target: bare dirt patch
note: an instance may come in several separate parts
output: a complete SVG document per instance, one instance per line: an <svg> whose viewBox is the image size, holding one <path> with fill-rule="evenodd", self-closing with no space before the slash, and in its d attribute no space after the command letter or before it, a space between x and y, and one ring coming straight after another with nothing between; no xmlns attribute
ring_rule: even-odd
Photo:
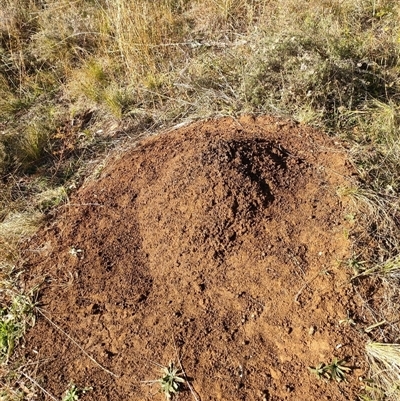
<svg viewBox="0 0 400 401"><path fill-rule="evenodd" d="M336 193L352 173L344 152L325 135L294 123L268 118L244 117L238 120L227 118L198 123L145 140L138 147L112 158L99 178L86 183L48 226L28 244L26 281L31 284L45 280L40 297L42 311L83 347L85 351L116 376L102 370L62 333L41 316L26 337L27 357L39 361L37 378L44 387L58 398L71 381L83 387L92 386L94 390L84 395L85 400L133 400L162 399L155 386L151 387L141 382L161 377L156 363L164 365L179 358L200 400L352 400L359 390L358 377L364 373L363 345L353 329L338 323L356 306L346 272L339 262L350 255L344 207ZM353 370L345 383L318 381L307 369L321 362L330 362L334 356L347 359ZM195 399L187 387L175 399Z"/></svg>

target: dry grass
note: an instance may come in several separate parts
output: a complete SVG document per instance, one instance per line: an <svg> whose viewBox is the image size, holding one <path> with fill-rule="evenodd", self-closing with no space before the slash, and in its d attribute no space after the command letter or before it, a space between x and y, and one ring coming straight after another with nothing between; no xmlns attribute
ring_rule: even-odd
<svg viewBox="0 0 400 401"><path fill-rule="evenodd" d="M18 261L20 241L34 232L45 212L67 199L69 190L76 187L93 161L123 136L134 138L138 133L210 116L271 113L280 116L287 116L323 129L331 134L347 140L350 157L359 174L359 180L340 194L353 200L354 229L350 234L356 255L363 262L361 275L372 274L384 286L387 296L381 310L374 310L375 316L394 316L396 309L396 287L398 283L400 146L400 7L397 0L311 0L305 3L292 0L273 1L253 0L162 0L155 2L144 0L51 0L45 1L3 0L0 12L0 183L0 262L9 269ZM394 333L400 329L393 323ZM394 338L387 332L386 340Z"/></svg>
<svg viewBox="0 0 400 401"><path fill-rule="evenodd" d="M399 399L400 395L400 345L396 344L389 344L372 342L366 345L366 349L371 371L370 375L373 385L370 387L374 395L380 398L394 401Z"/></svg>

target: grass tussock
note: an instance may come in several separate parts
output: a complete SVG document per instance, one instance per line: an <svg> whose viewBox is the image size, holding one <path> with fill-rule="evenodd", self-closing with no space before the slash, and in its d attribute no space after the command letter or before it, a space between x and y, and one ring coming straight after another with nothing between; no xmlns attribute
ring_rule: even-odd
<svg viewBox="0 0 400 401"><path fill-rule="evenodd" d="M371 373L370 371L371 382L369 386L369 391L373 394L376 399L389 400L398 400L400 396L400 346L397 344L389 344L372 342L366 345L366 350L370 366Z"/></svg>
<svg viewBox="0 0 400 401"><path fill-rule="evenodd" d="M10 262L18 259L19 255L18 249L18 245L22 239L27 238L35 232L43 217L41 211L31 211L27 211L22 213L20 212L10 213L0 224L0 245L1 261Z"/></svg>
<svg viewBox="0 0 400 401"><path fill-rule="evenodd" d="M341 196L352 200L353 229L350 235L360 268L356 274L366 276L372 274L387 287L387 296L379 314L395 316L398 279L400 159L400 6L397 0L312 0L305 3L293 0L271 1L241 0L162 0L155 2L144 0L51 0L45 1L3 0L0 15L0 260L9 267L18 260L20 241L33 233L43 217L52 208L67 200L69 191L79 185L92 161L126 136L131 139L142 132L210 116L266 113L293 118L302 123L310 124L347 141L350 157L360 177L351 187L339 190ZM10 299L1 308L10 308ZM394 322L395 333L400 329Z"/></svg>

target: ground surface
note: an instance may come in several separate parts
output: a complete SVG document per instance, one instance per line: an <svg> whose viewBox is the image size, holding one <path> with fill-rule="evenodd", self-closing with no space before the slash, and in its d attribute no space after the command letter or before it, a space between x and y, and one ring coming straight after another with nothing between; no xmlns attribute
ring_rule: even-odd
<svg viewBox="0 0 400 401"><path fill-rule="evenodd" d="M26 282L43 284L40 298L41 310L62 332L41 315L26 337L27 357L38 362L37 379L45 389L59 398L70 382L94 389L82 399L112 401L162 399L156 387L141 382L161 377L158 365L181 361L194 391L200 400L294 400L354 400L359 389L358 377L365 374L363 345L354 330L338 322L356 307L346 270L338 263L350 255L344 206L335 192L345 184L351 174L343 151L327 137L306 127L270 118L244 117L238 120L223 119L198 123L145 140L138 147L111 158L99 177L86 183L46 228L28 243ZM332 360L334 356L346 357L353 370L346 383L324 382L311 375L307 367ZM103 370L84 354L64 333L68 333L91 356L114 375ZM182 400L196 399L187 387L175 399Z"/></svg>

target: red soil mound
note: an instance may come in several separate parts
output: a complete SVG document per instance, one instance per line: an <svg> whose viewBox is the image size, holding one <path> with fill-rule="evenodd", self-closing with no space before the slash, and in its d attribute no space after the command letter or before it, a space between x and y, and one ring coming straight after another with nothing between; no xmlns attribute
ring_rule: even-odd
<svg viewBox="0 0 400 401"><path fill-rule="evenodd" d="M363 373L361 345L351 329L338 323L353 308L352 291L343 268L337 263L348 255L349 248L342 205L336 192L350 174L344 154L327 137L308 128L270 118L243 117L239 120L227 119L198 123L143 141L141 146L112 158L98 180L88 182L75 195L53 223L30 243L29 281L45 279L41 295L42 312L64 332L41 315L27 337L27 355L39 361L38 380L51 393L59 397L71 381L83 387L92 386L93 390L84 396L85 400L131 400L162 399L156 385L152 387L142 382L161 377L156 363L164 365L180 359L196 395L186 385L175 399L228 400L351 400L358 390L358 376ZM353 369L346 383L324 382L311 375L307 367L331 361L334 356L347 358ZM66 332L91 356L114 375L102 369L68 338Z"/></svg>

